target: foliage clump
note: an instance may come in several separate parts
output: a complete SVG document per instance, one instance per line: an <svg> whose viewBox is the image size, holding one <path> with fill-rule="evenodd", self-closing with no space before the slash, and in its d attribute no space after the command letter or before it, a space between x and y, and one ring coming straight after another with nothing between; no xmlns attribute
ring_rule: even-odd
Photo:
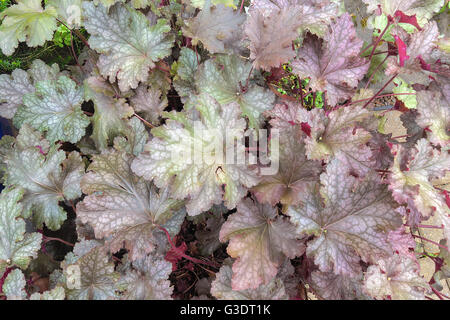
<svg viewBox="0 0 450 320"><path fill-rule="evenodd" d="M447 0L410 1L406 0L259 0L245 1L221 0L107 0L0 0L0 115L13 123L17 134L0 139L0 170L4 189L0 195L0 299L308 299L448 299L450 224L450 48L445 15L449 5ZM247 160L258 150L252 162L227 161L218 155L230 149L209 149L221 137L231 133L244 138L243 151ZM407 132L397 136L384 125L393 113L400 115L399 123ZM419 265L424 258L435 263L435 273L426 279ZM250 132L258 132L258 143L252 146ZM432 240L425 234L434 229Z"/></svg>

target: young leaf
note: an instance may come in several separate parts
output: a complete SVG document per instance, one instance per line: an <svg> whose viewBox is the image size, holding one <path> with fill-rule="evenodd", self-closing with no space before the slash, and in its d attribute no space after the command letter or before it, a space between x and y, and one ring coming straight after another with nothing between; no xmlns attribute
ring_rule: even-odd
<svg viewBox="0 0 450 320"><path fill-rule="evenodd" d="M411 258L404 256L394 255L390 258L378 261L377 265L370 266L365 274L365 281L364 288L372 297L379 299L384 299L389 298L393 300L425 300L424 289L429 287L423 277L419 275L419 266L417 262Z"/></svg>
<svg viewBox="0 0 450 320"><path fill-rule="evenodd" d="M220 158L208 146L214 145L215 139L221 139L224 144L226 136L231 133L239 137L243 134L246 127L245 120L241 118L239 108L236 103L220 106L211 96L203 96L196 107L200 114L201 121L194 121L187 118L186 114L178 112L165 113L168 118L165 125L151 130L154 137L146 146L144 151L133 161L132 168L136 174L148 180L154 179L156 186L163 188L170 188L172 196L177 199L188 199L186 206L189 215L196 215L209 209L214 204L219 204L224 198L226 206L230 209L234 208L238 202L246 193L248 188L256 185L259 179L256 170L244 164L229 164L225 162L225 151Z"/></svg>
<svg viewBox="0 0 450 320"><path fill-rule="evenodd" d="M216 279L212 282L211 289L211 294L218 299L223 300L285 300L289 299L282 280L278 278L271 279L269 283L261 285L256 289L238 290L233 290L231 286L232 280L232 268L227 265L223 265L220 269L216 276Z"/></svg>
<svg viewBox="0 0 450 320"><path fill-rule="evenodd" d="M135 89L140 81L146 81L149 76L149 69L154 68L157 61L169 55L173 44L174 37L166 34L171 30L167 20L159 19L155 25L150 26L147 18L140 12L121 4L117 4L108 10L102 5L95 6L92 2L84 2L83 7L85 20L84 25L86 29L90 34L89 43L91 47L101 54L99 58L98 66L102 75L114 83L117 78L120 90L124 92L131 88Z"/></svg>
<svg viewBox="0 0 450 320"><path fill-rule="evenodd" d="M387 61L386 73L389 77L397 74L408 83L411 84L418 83L426 85L430 83L431 79L429 78L430 72L422 67L421 62L422 61L426 63L434 63L435 61L432 57L432 53L436 46L439 35L438 24L434 21L425 25L423 29L412 34L408 39L404 39L406 43L406 54L409 58L402 63L395 57L389 57Z"/></svg>
<svg viewBox="0 0 450 320"><path fill-rule="evenodd" d="M44 45L45 41L51 40L57 27L56 21L57 11L53 6L47 6L44 10L40 0L19 0L16 4L8 8L0 13L0 19L4 19L0 27L0 47L3 53L8 56L13 54L19 43L25 41L29 47L35 47Z"/></svg>
<svg viewBox="0 0 450 320"><path fill-rule="evenodd" d="M295 226L285 219L277 217L277 209L267 205L256 204L250 199L245 199L237 205L237 212L230 216L227 221L223 224L219 237L221 242L230 241L227 250L228 254L232 257L237 259L233 265L232 289L237 290L256 289L262 284L267 285L276 275L279 267L284 260L286 256L292 259L304 253L304 247L303 243L296 239Z"/></svg>
<svg viewBox="0 0 450 320"><path fill-rule="evenodd" d="M114 147L116 150L123 151L136 156L140 154L143 151L144 147L148 140L149 135L141 121L135 117L132 117L128 122L127 128L126 137L121 136L117 136L114 140Z"/></svg>
<svg viewBox="0 0 450 320"><path fill-rule="evenodd" d="M398 228L401 224L401 217L395 210L395 206L385 185L381 184L380 178L375 174L369 174L362 180L346 173L345 167L339 160L335 159L327 165L327 171L320 176L322 186L310 190L305 194L301 205L289 208L287 212L293 223L297 225L297 235L314 234L315 238L307 243L306 255L313 257L320 270L324 272L332 272L345 275L356 275L361 271L360 258L367 262L373 262L392 253L392 249L387 241L387 231Z"/></svg>
<svg viewBox="0 0 450 320"><path fill-rule="evenodd" d="M4 190L0 195L0 273L1 275L6 267L17 266L23 269L26 269L31 259L36 257L41 244L42 235L38 233L25 233L25 221L19 217L22 212L22 205L18 201L23 197L23 190L18 188L10 190Z"/></svg>
<svg viewBox="0 0 450 320"><path fill-rule="evenodd" d="M145 85L140 84L136 90L136 95L130 99L130 103L136 112L142 112L146 120L147 120L154 125L157 125L160 121L160 117L163 111L168 105L168 101L167 97L163 95L159 89L149 88Z"/></svg>
<svg viewBox="0 0 450 320"><path fill-rule="evenodd" d="M85 129L90 123L88 118L83 112L80 107L83 100L83 95L81 89L76 86L75 82L65 76L61 76L57 81L42 81L37 83L35 93L26 94L23 99L24 105L19 108L14 118L14 123L18 128L25 123L29 124L34 128L42 132L46 132L46 137L51 143L60 140L75 143L79 141L85 134Z"/></svg>
<svg viewBox="0 0 450 320"><path fill-rule="evenodd" d="M366 73L369 67L369 63L364 59L359 57L363 42L357 38L355 29L352 21L350 15L344 14L331 24L329 31L326 34L323 41L312 35L307 35L302 47L300 48L296 58L292 63L293 72L297 74L302 78L311 78L309 85L315 91L325 91L328 103L333 106L340 102L353 96L355 88Z"/></svg>
<svg viewBox="0 0 450 320"><path fill-rule="evenodd" d="M250 63L244 61L236 55L222 56L218 57L214 60L210 59L203 63L198 71L197 86L200 92L208 94L215 98L219 104L224 105L233 102L238 103L241 109L243 115L248 116L250 127L255 128L259 127L261 120L261 114L265 111L271 109L275 98L274 94L270 91L259 86L250 80L248 87L243 90L247 82L247 78L249 78L252 67Z"/></svg>
<svg viewBox="0 0 450 320"><path fill-rule="evenodd" d="M167 189L162 190L158 193L153 185L136 176L131 170L130 165L133 157L127 153L111 150L107 150L93 157L93 161L88 168L88 172L83 178L81 184L83 192L87 195L82 202L77 205L77 214L83 223L88 223L93 227L97 238L111 237L106 240L112 252L119 251L124 245L129 251L130 260L136 260L153 251L157 243L154 233L158 226L164 227L166 223L170 223L174 212L182 205L181 201L169 199Z"/></svg>

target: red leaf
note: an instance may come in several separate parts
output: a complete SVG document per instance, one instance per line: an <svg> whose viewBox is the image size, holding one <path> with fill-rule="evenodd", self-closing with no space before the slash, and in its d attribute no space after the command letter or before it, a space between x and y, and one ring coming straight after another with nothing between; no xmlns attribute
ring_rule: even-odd
<svg viewBox="0 0 450 320"><path fill-rule="evenodd" d="M306 122L302 122L301 125L301 130L309 137L311 137L311 129L310 125Z"/></svg>
<svg viewBox="0 0 450 320"><path fill-rule="evenodd" d="M399 23L407 23L415 26L420 32L421 28L418 24L417 20L416 15L410 15L412 16L407 15L401 11L399 10L397 10L394 15L396 17L400 17Z"/></svg>
<svg viewBox="0 0 450 320"><path fill-rule="evenodd" d="M409 59L410 58L407 54L407 48L404 42L396 35L394 35L394 36L398 50L399 57L400 61L400 65L402 68L405 64L405 61Z"/></svg>

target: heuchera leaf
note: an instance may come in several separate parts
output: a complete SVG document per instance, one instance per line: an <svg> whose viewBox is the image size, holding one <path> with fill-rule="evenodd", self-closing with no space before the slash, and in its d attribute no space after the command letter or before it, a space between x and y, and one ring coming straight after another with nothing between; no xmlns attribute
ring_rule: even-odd
<svg viewBox="0 0 450 320"><path fill-rule="evenodd" d="M407 15L411 16L416 15L417 20L420 26L422 26L437 12L441 9L444 4L444 0L375 0L362 0L368 6L367 9L368 13L373 13L378 12L381 8L381 12L389 16L394 17L397 11L400 11Z"/></svg>
<svg viewBox="0 0 450 320"><path fill-rule="evenodd" d="M185 103L185 108L189 108L187 107L186 102L191 96L196 94L195 81L195 75L199 65L200 59L193 50L186 47L182 47L180 51L180 56L177 62L172 65L172 68L176 68L177 73L173 81L173 85L180 97L183 103Z"/></svg>
<svg viewBox="0 0 450 320"><path fill-rule="evenodd" d="M8 56L13 54L19 43L25 41L29 47L43 46L46 40L52 40L53 34L57 27L56 22L57 11L52 5L42 9L41 0L19 0L16 4L6 9L0 13L0 19L4 19L0 27L0 47L3 53Z"/></svg>
<svg viewBox="0 0 450 320"><path fill-rule="evenodd" d="M20 217L22 210L22 205L18 201L23 197L23 190L18 188L10 190L4 190L0 195L0 273L1 275L6 267L17 266L23 269L26 269L31 259L36 257L41 244L42 235L38 233L25 233L25 221Z"/></svg>
<svg viewBox="0 0 450 320"><path fill-rule="evenodd" d="M147 143L149 135L145 128L144 124L137 118L133 117L128 122L127 129L125 137L121 136L115 137L114 142L114 147L116 150L123 151L136 156L142 152L146 143Z"/></svg>
<svg viewBox="0 0 450 320"><path fill-rule="evenodd" d="M23 98L25 94L32 93L36 90L34 85L39 81L48 80L55 80L59 74L59 68L57 64L55 64L50 67L46 65L43 61L37 59L33 61L29 70L25 71L21 69L15 69L10 75L4 74L0 74L0 116L10 119L15 115L17 108L23 104Z"/></svg>
<svg viewBox="0 0 450 320"><path fill-rule="evenodd" d="M51 6L56 8L59 20L65 21L68 27L73 28L78 28L82 25L81 20L81 14L82 10L81 8L82 4L82 0L49 0L45 2L47 6Z"/></svg>
<svg viewBox="0 0 450 320"><path fill-rule="evenodd" d="M392 249L387 241L387 232L399 227L401 223L401 217L395 210L395 206L385 185L381 184L380 178L375 174L369 174L362 180L346 173L343 163L336 159L328 164L326 172L320 176L321 186L312 189L304 195L301 205L289 208L287 212L293 223L297 225L297 232L299 236L303 234L314 234L315 238L307 243L306 255L313 257L322 272L332 272L345 275L357 275L361 270L360 259L369 262L373 262L392 253Z"/></svg>
<svg viewBox="0 0 450 320"><path fill-rule="evenodd" d="M239 42L241 41L242 32L241 27L245 20L245 16L229 7L220 4L214 7L210 6L210 1L207 0L204 7L196 17L190 19L185 22L187 27L182 29L185 36L192 38L192 44L197 45L198 41L202 42L206 49L212 53L231 53L233 48L237 47Z"/></svg>
<svg viewBox="0 0 450 320"><path fill-rule="evenodd" d="M322 166L320 162L307 159L301 126L289 124L289 127L280 130L279 163L279 167L278 172L274 175L267 175L263 176L261 182L255 187L252 190L259 202L274 205L279 202L285 206L298 204L302 193L308 185L317 181ZM283 105L276 105L273 115L278 114L285 110ZM274 118L269 123L276 124L281 120ZM267 111L265 114L270 115ZM278 130L279 128L274 126Z"/></svg>
<svg viewBox="0 0 450 320"><path fill-rule="evenodd" d="M102 5L95 6L92 2L84 2L83 7L85 20L83 25L90 34L89 43L91 47L101 54L99 58L98 66L102 75L113 82L117 79L121 91L126 91L131 88L135 89L140 81L147 81L149 74L149 69L154 68L157 61L169 55L173 44L174 37L166 34L171 30L168 22L164 19L159 19L155 25L150 26L147 18L140 12L121 4L117 4L108 10Z"/></svg>
<svg viewBox="0 0 450 320"><path fill-rule="evenodd" d="M355 88L366 73L369 67L369 63L364 59L359 57L363 42L357 38L355 29L351 18L348 14L344 14L331 24L329 30L325 35L323 41L312 35L307 35L302 46L299 50L296 59L292 62L293 72L297 74L302 78L311 78L309 85L315 91L325 91L328 103L333 106L340 102L353 96Z"/></svg>
<svg viewBox="0 0 450 320"><path fill-rule="evenodd" d="M286 257L292 258L303 255L305 249L303 243L296 239L295 226L289 223L289 221L277 216L277 209L270 206L255 203L250 199L244 199L237 206L237 212L230 216L227 221L223 224L219 237L222 242L229 241L227 251L230 256L237 259L233 265L233 269L232 286L233 290L238 290L255 289L262 284L268 284L276 275L279 267Z"/></svg>
<svg viewBox="0 0 450 320"><path fill-rule="evenodd" d="M450 145L450 110L446 101L438 91L419 91L417 94L417 98L418 106L417 104L418 116L416 120L418 125L424 129L427 129L427 138L434 144L445 148Z"/></svg>
<svg viewBox="0 0 450 320"><path fill-rule="evenodd" d="M2 289L8 300L22 300L26 298L27 294L25 290L26 281L23 273L20 269L16 269L11 272L7 276L3 285Z"/></svg>
<svg viewBox="0 0 450 320"><path fill-rule="evenodd" d="M225 221L222 214L222 211L226 212L228 211L225 207L221 206L217 210L214 206L210 211L205 214L205 225L204 229L198 229L195 233L195 237L197 238L200 252L203 255L208 256L213 254L215 250L219 248L221 245L219 238L219 234L222 226Z"/></svg>
<svg viewBox="0 0 450 320"><path fill-rule="evenodd" d="M426 85L428 85L431 80L429 77L430 73L422 67L420 61L431 63L435 62L432 58L432 54L439 36L439 30L436 22L433 21L426 24L422 30L414 33L408 38L401 39L401 42L397 42L399 49L399 58L392 56L387 59L386 75L391 76L397 74L409 84L420 83ZM396 39L399 37L395 34Z"/></svg>
<svg viewBox="0 0 450 320"><path fill-rule="evenodd" d="M170 262L164 260L162 257L154 255L149 255L138 260L132 262L130 267L122 276L119 281L118 286L122 286L124 289L124 293L121 299L130 300L170 300L172 294L173 288L168 278L172 270Z"/></svg>
<svg viewBox="0 0 450 320"><path fill-rule="evenodd" d="M418 262L414 259L409 257L397 255L394 255L390 258L378 261L378 265L373 265L369 267L365 274L365 283L364 288L373 298L384 299L389 298L393 300L424 300L424 289L429 287L423 277L419 275L419 267Z"/></svg>
<svg viewBox="0 0 450 320"><path fill-rule="evenodd" d="M46 132L46 137L51 143L60 140L75 143L79 141L85 134L85 128L89 125L90 121L81 109L81 104L83 100L81 88L77 87L75 82L65 76L61 76L57 81L41 81L36 84L36 92L27 94L23 97L24 106L21 106L14 117L14 123L18 128L25 123L29 124L34 128L42 132Z"/></svg>
<svg viewBox="0 0 450 320"><path fill-rule="evenodd" d="M182 205L181 201L169 199L167 189L162 190L158 193L153 185L136 176L131 170L130 165L133 158L131 155L109 149L101 154L93 157L93 161L88 168L88 172L83 178L81 184L83 193L87 194L83 201L77 205L77 214L83 223L88 223L93 227L97 238L111 237L107 241L112 252L119 251L124 245L129 251L129 256L132 261L144 256L155 249L157 242L153 233L171 220L174 212Z"/></svg>
<svg viewBox="0 0 450 320"><path fill-rule="evenodd" d="M273 67L277 67L295 57L295 51L293 50L292 41L298 37L298 28L302 25L298 15L299 11L297 7L291 8L288 7L272 11L269 16L264 16L262 12L257 9L251 11L245 26L245 33L250 41L250 58L254 60L253 64L255 68L260 68L268 71Z"/></svg>
<svg viewBox="0 0 450 320"><path fill-rule="evenodd" d="M274 0L253 0L249 10L251 13L253 9L259 10L264 16L268 16L281 9L289 9L296 12L298 18L301 22L300 30L309 30L310 32L319 36L323 36L327 30L327 27L330 22L339 15L339 7L337 3L332 0ZM278 20L276 23L279 24Z"/></svg>
<svg viewBox="0 0 450 320"><path fill-rule="evenodd" d="M160 117L163 111L168 105L168 101L166 96L162 95L161 90L153 88L147 88L147 86L140 84L136 90L136 95L130 99L130 103L136 112L144 113L144 118L154 125L157 125L160 121Z"/></svg>
<svg viewBox="0 0 450 320"><path fill-rule="evenodd" d="M278 1L258 0L253 1L249 9L249 15L245 27L245 32L250 42L251 59L254 59L254 67L263 69L268 71L273 67L278 67L283 63L287 62L295 56L295 52L292 43L296 39L300 36L299 30L308 30L313 33L321 36L325 33L332 18L336 18L338 14L338 5L327 0L319 2L310 0Z"/></svg>
<svg viewBox="0 0 450 320"><path fill-rule="evenodd" d="M13 117L17 109L22 103L23 95L27 93L34 92L34 87L31 83L30 78L27 72L23 70L19 69L15 69L11 75L3 74L0 75L0 116L10 119Z"/></svg>
<svg viewBox="0 0 450 320"><path fill-rule="evenodd" d="M237 290L233 290L231 286L233 270L229 265L223 265L220 269L216 276L216 279L212 282L211 289L211 294L215 297L220 300L287 300L289 297L286 292L282 280L278 278L273 279L267 284L260 285L257 289Z"/></svg>
<svg viewBox="0 0 450 320"><path fill-rule="evenodd" d="M243 90L252 69L251 64L234 55L228 56L220 56L213 60L209 59L201 65L198 74L198 78L196 83L200 93L207 93L217 100L218 104L225 105L232 102L237 102L241 108L242 114L248 117L251 128L258 128L261 121L261 114L265 111L271 109L275 98L274 94L269 90L257 85L254 81L250 80L247 88Z"/></svg>
<svg viewBox="0 0 450 320"><path fill-rule="evenodd" d="M392 89L393 93L397 94L402 94L409 93L412 95L397 95L397 99L403 102L406 108L411 109L413 109L417 107L417 100L415 95L413 95L417 92L402 79L400 77L396 77L393 82L396 86Z"/></svg>
<svg viewBox="0 0 450 320"><path fill-rule="evenodd" d="M409 151L400 145L393 146L392 151L394 155L394 162L390 169L389 184L389 188L392 192L394 199L401 204L407 204L409 209L414 213L418 211L419 216L419 220L428 218L433 214L438 218L444 227L445 238L450 239L450 209L446 204L443 196L432 184L433 179L444 177L446 171L449 171L450 165L450 157L446 151L440 151L432 147L426 139L422 139L418 141L413 149Z"/></svg>
<svg viewBox="0 0 450 320"><path fill-rule="evenodd" d="M138 175L148 180L154 179L156 186L163 188L170 188L172 196L177 199L183 199L188 198L186 205L189 215L196 215L209 209L214 204L220 204L223 198L228 209L234 208L238 202L246 193L247 189L258 183L257 170L243 164L227 164L225 160L226 152L223 152L222 159L211 154L212 150L208 150L208 146L220 135L226 140L227 131L237 135L243 134L246 127L245 119L240 118L240 110L236 103L220 106L211 96L203 96L196 106L201 117L201 121L194 121L187 118L186 114L179 112L164 113L169 118L164 125L152 130L154 138L146 145L145 150L132 162L132 169Z"/></svg>
<svg viewBox="0 0 450 320"><path fill-rule="evenodd" d="M367 300L371 298L363 292L363 274L361 273L355 276L351 276L336 274L332 272L327 272L313 271L309 282L315 293L317 295L323 299L330 300Z"/></svg>
<svg viewBox="0 0 450 320"><path fill-rule="evenodd" d="M104 247L95 242L87 243L84 239L74 247L74 253L70 252L62 263L63 275L60 281L66 292L67 299L72 300L104 300L117 298L117 282L119 278L119 274L114 271L114 264ZM81 246L84 248L79 248Z"/></svg>
<svg viewBox="0 0 450 320"><path fill-rule="evenodd" d="M361 123L368 120L371 115L368 109L359 106L350 106L336 109L327 115L323 109L314 109L308 112L304 109L300 109L297 115L297 123L307 123L310 129L310 136L305 136L306 152L308 159L317 160L324 160L327 162L335 157L339 158L342 162L347 164L344 168L349 168L354 173L362 176L371 171L374 166L374 160L372 152L367 143L371 139L371 135L367 130L362 127Z"/></svg>
<svg viewBox="0 0 450 320"><path fill-rule="evenodd" d="M395 35L394 36L394 37L398 51L399 59L399 63L400 67L403 67L405 65L405 61L411 58L407 55L406 50L406 46L402 39L399 36Z"/></svg>
<svg viewBox="0 0 450 320"><path fill-rule="evenodd" d="M110 83L99 76L92 76L84 81L84 92L86 100L92 100L94 103L94 114L92 118L93 128L92 138L94 141L96 146L99 150L103 150L112 144L114 138L119 135L126 135L129 130L125 120L134 113L133 109L129 106L123 98L119 99L114 98L115 92Z"/></svg>
<svg viewBox="0 0 450 320"><path fill-rule="evenodd" d="M7 173L5 179L6 185L22 187L25 191L22 202L24 206L24 216L29 217L33 212L33 217L34 221L38 227L42 228L44 222L50 230L57 230L66 219L67 215L65 211L58 203L63 200L73 200L81 196L80 183L81 178L84 172L84 165L78 152L74 151L69 153L67 157L65 151L59 150L60 144L52 145L47 151L48 145L48 141L40 145L35 136L30 141L30 135L34 131L25 124L20 131L15 143L14 148L8 152L5 161L7 168Z"/></svg>
<svg viewBox="0 0 450 320"><path fill-rule="evenodd" d="M64 300L65 298L65 292L63 287L59 286L58 286L50 290L46 291L42 293L34 293L30 296L29 300Z"/></svg>

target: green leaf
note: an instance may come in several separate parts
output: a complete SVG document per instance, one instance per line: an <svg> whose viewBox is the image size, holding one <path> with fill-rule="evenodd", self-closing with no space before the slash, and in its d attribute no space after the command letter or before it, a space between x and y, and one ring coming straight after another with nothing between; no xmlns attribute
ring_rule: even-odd
<svg viewBox="0 0 450 320"><path fill-rule="evenodd" d="M150 26L147 18L140 12L121 4L117 4L108 10L102 5L95 6L92 2L83 2L83 9L85 21L84 26L90 34L89 43L91 48L101 53L98 64L101 74L112 82L118 81L120 90L124 92L131 88L135 89L140 81L146 81L149 76L149 69L155 68L155 62L169 55L174 41L173 36L167 34L170 30L170 26L167 20L159 19L155 25Z"/></svg>
<svg viewBox="0 0 450 320"><path fill-rule="evenodd" d="M26 299L27 295L25 288L26 283L24 274L20 269L16 269L8 274L2 287L3 291L7 298L7 300L22 300Z"/></svg>
<svg viewBox="0 0 450 320"><path fill-rule="evenodd" d="M132 169L137 175L142 176L147 180L153 179L157 187L164 188L169 188L173 197L177 199L188 199L186 206L189 215L197 215L210 208L214 204L220 204L223 198L227 207L232 210L246 193L248 188L254 186L258 181L257 170L244 164L227 164L223 152L221 157L209 149L218 137L224 144L227 132L243 136L246 127L245 120L241 118L238 105L234 103L222 106L209 96L202 96L196 107L201 116L201 122L188 119L185 113L177 112L165 113L169 118L164 125L151 130L154 137L146 146L144 151L133 161ZM194 158L202 160L197 162Z"/></svg>
<svg viewBox="0 0 450 320"><path fill-rule="evenodd" d="M29 47L43 46L45 42L52 39L53 33L57 27L56 20L57 12L54 7L48 6L43 10L40 0L18 0L16 5L11 6L0 14L0 19L3 18L3 21L0 27L0 47L3 53L8 56L13 54L19 43L25 41Z"/></svg>
<svg viewBox="0 0 450 320"><path fill-rule="evenodd" d="M25 124L20 131L13 149L8 152L5 161L7 168L5 180L6 185L14 186L18 186L24 189L25 193L22 202L24 206L24 216L28 217L33 213L34 221L38 227L42 228L43 223L52 230L57 230L66 219L67 215L63 208L59 206L58 202L64 200L73 200L81 196L80 183L81 178L84 172L84 165L78 152L74 151L70 153L67 157L64 151L58 149L60 145L54 145L48 150L48 142L44 140L42 144L35 135L30 139L29 133L33 131Z"/></svg>
<svg viewBox="0 0 450 320"><path fill-rule="evenodd" d="M63 287L59 286L51 290L45 291L42 293L34 293L30 296L29 300L64 300L65 298L65 292Z"/></svg>
<svg viewBox="0 0 450 320"><path fill-rule="evenodd" d="M64 287L66 294L68 300L99 300L114 299L118 297L117 292L117 282L119 278L119 274L114 271L114 264L105 248L95 241L87 241L83 240L74 247L74 253L70 252L62 263L63 274L57 282Z"/></svg>
<svg viewBox="0 0 450 320"><path fill-rule="evenodd" d="M415 94L416 92L413 88L400 78L397 78L393 81L396 86L394 87L392 91L396 94L403 93L410 93ZM399 95L395 97L403 102L408 109L415 109L417 106L417 102L416 95Z"/></svg>
<svg viewBox="0 0 450 320"><path fill-rule="evenodd" d="M23 197L23 190L17 188L10 190L4 190L0 195L0 274L6 267L17 266L23 269L26 269L31 259L36 257L41 245L42 235L38 233L25 233L25 221L20 217L22 210L22 204L17 202Z"/></svg>
<svg viewBox="0 0 450 320"><path fill-rule="evenodd" d="M217 100L219 104L224 105L234 102L238 103L241 108L242 114L248 117L250 127L255 128L259 127L262 120L261 113L272 108L275 97L273 93L269 90L258 86L254 81L250 80L248 88L244 93L242 89L245 85L252 69L252 65L235 55L228 55L226 56L219 56L215 59L208 60L201 65L198 73L197 84L200 93L207 93Z"/></svg>
<svg viewBox="0 0 450 320"><path fill-rule="evenodd" d="M106 149L113 144L114 138L120 135L126 135L129 129L125 120L134 113L133 109L126 103L125 99L121 98L120 99L114 98L115 92L111 84L99 76L92 76L84 81L84 91L86 100L92 100L94 103L94 114L92 118L93 124L93 132L91 137L94 141L96 146L100 151Z"/></svg>
<svg viewBox="0 0 450 320"><path fill-rule="evenodd" d="M179 95L181 99L184 104L184 108L188 109L187 103L188 99L193 97L197 92L195 85L195 75L199 65L199 60L202 58L199 56L197 61L197 55L193 50L186 47L183 47L180 52L180 56L177 62L172 65L172 69L176 68L176 75L173 81L173 85Z"/></svg>
<svg viewBox="0 0 450 320"><path fill-rule="evenodd" d="M29 70L25 71L21 69L15 69L11 75L3 74L0 75L0 116L10 119L15 115L17 108L23 104L23 98L25 94L35 92L35 84L39 81L54 79L60 74L58 65L56 64L52 65L51 67L47 65L42 61L37 59L33 61Z"/></svg>
<svg viewBox="0 0 450 320"><path fill-rule="evenodd" d="M46 137L51 143L60 140L75 143L79 141L85 134L85 129L90 123L88 118L83 112L80 107L83 100L82 90L76 86L75 82L65 76L61 76L57 81L50 81L50 80L38 82L36 86L36 92L25 95L23 99L24 105L19 108L14 118L14 123L18 128L25 123L29 124L34 128L42 132L46 132Z"/></svg>

